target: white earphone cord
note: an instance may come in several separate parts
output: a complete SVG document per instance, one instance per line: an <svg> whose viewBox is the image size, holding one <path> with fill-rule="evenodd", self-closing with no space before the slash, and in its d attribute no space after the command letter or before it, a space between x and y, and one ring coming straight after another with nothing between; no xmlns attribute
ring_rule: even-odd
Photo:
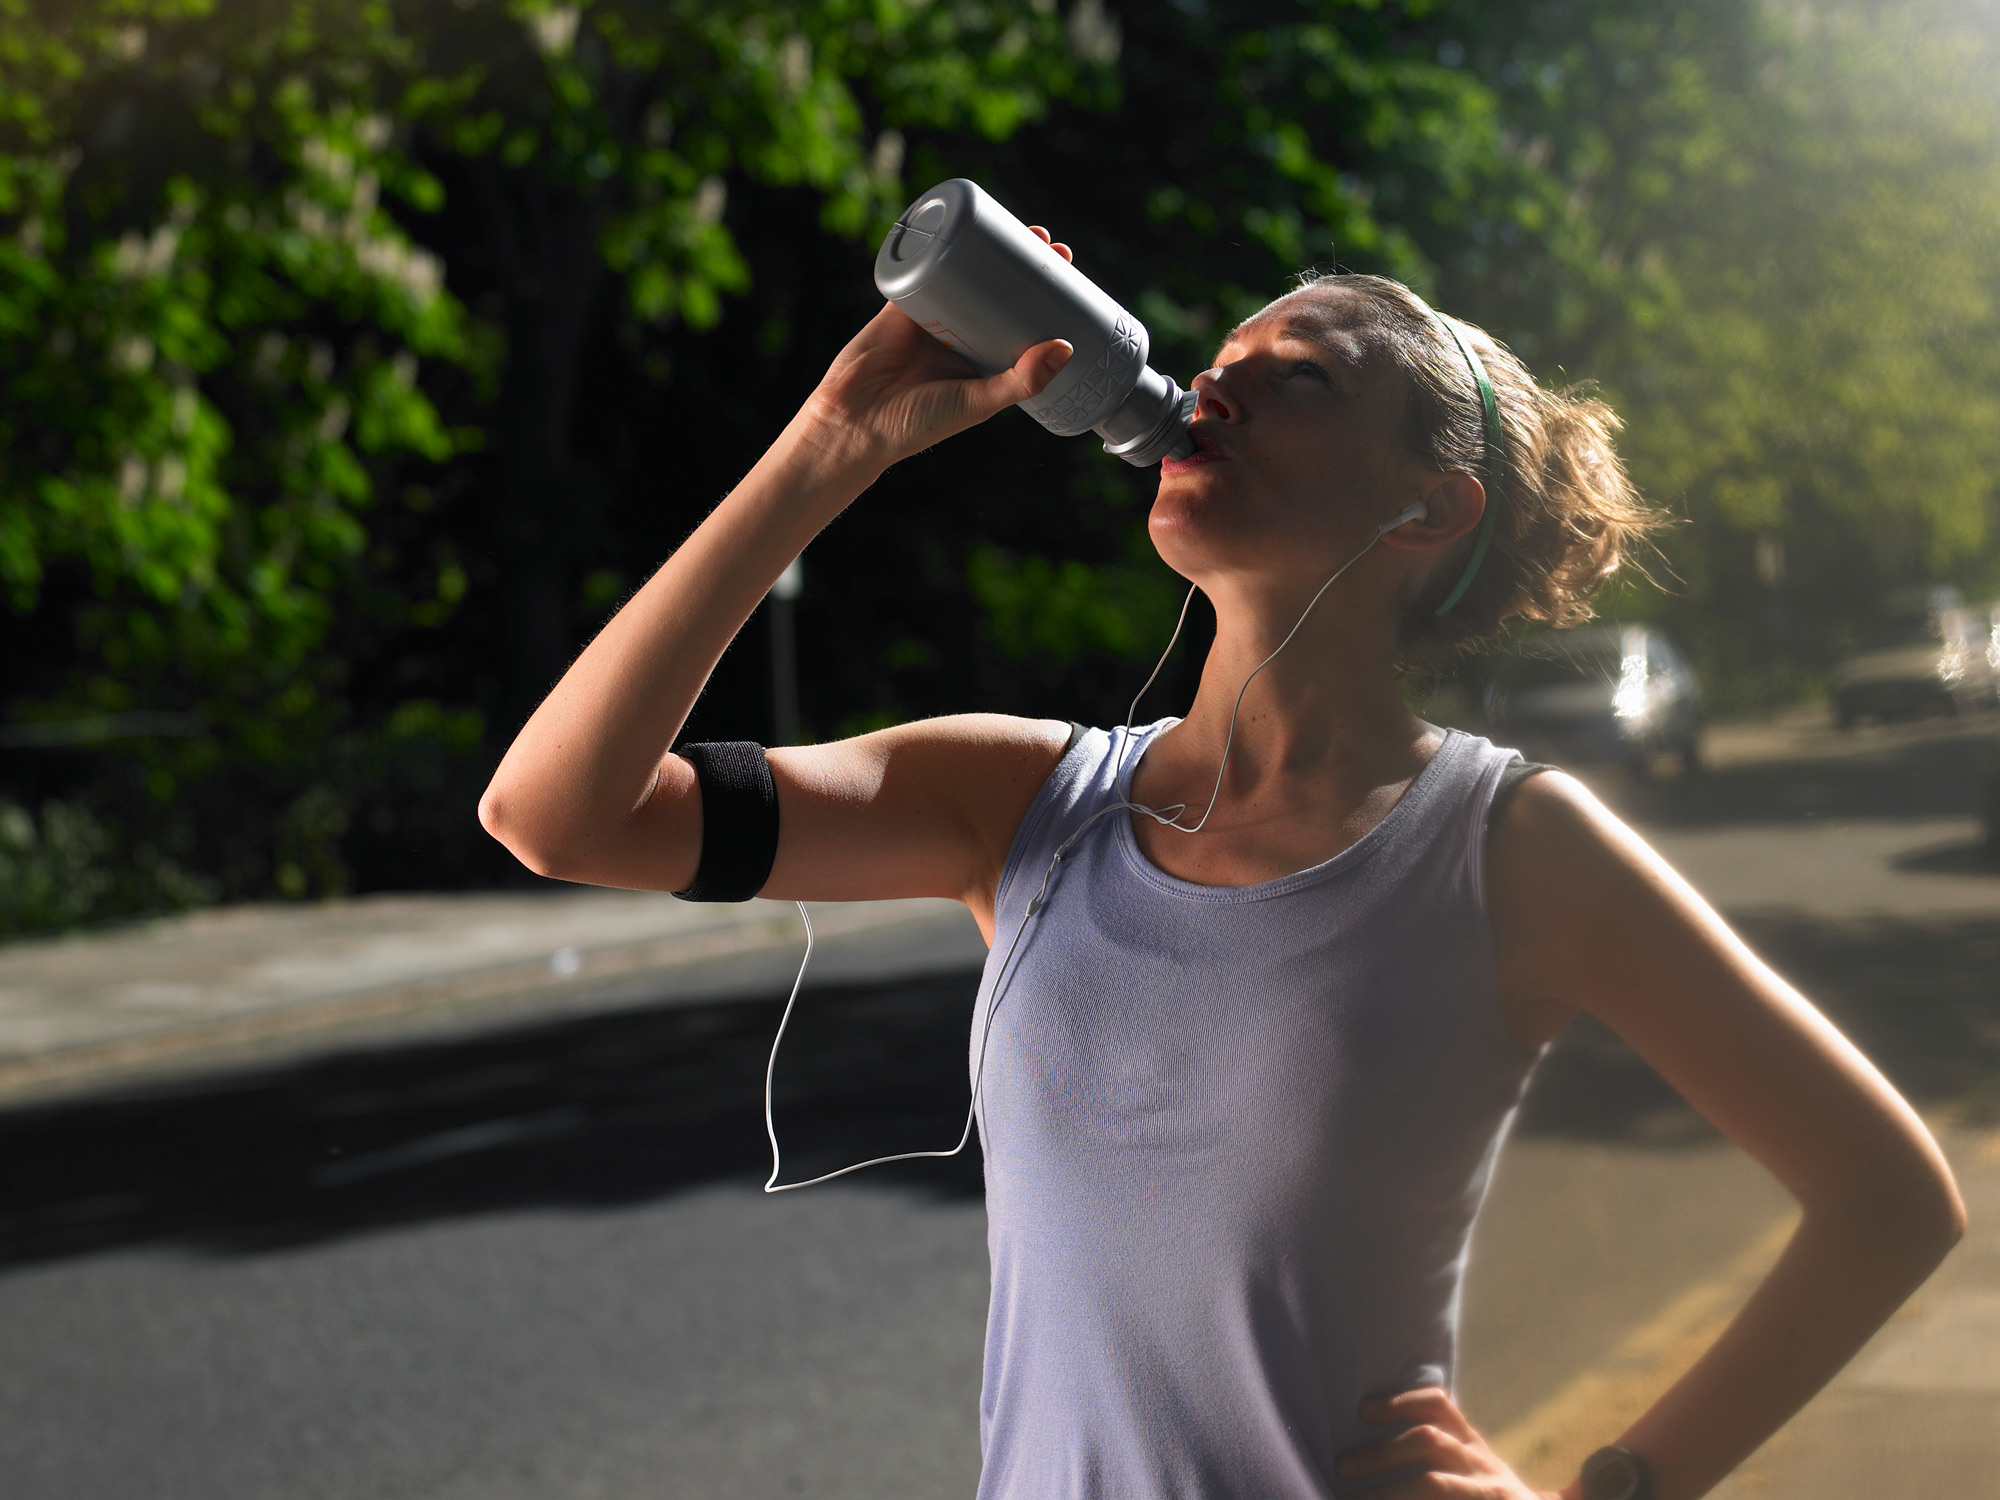
<svg viewBox="0 0 2000 1500"><path fill-rule="evenodd" d="M952 1148L912 1151L870 1159L803 1181L780 1184L781 1154L774 1121L773 1086L777 1057L813 952L813 932L804 902L795 902L805 930L806 948L778 1025L767 1065L764 1095L765 1122L772 1153L772 1171L762 1190L768 1194L810 1187L876 1166L902 1161L956 1158L968 1145L977 1118L988 1038L1009 978L1009 970L1030 921L1044 906L1050 885L1062 860L1081 837L1101 819L1115 812L1136 812L1151 818L1158 824L1190 835L1202 830L1217 805L1235 735L1241 704L1252 681L1290 644L1327 590L1389 531L1424 514L1420 504L1406 508L1378 529L1369 542L1331 575L1310 600L1287 635L1244 679L1235 700L1211 798L1201 817L1191 828L1177 820L1188 810L1185 803L1157 809L1125 800L1109 804L1086 819L1056 850L998 968L973 1071L972 1089L965 1124L958 1142ZM1129 708L1113 784L1120 785L1138 707L1169 659L1184 627L1195 590L1191 584L1168 644Z"/></svg>

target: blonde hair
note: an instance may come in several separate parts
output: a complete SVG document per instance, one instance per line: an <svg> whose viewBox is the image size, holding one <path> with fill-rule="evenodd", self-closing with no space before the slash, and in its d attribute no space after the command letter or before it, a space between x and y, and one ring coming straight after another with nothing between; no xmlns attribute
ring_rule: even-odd
<svg viewBox="0 0 2000 1500"><path fill-rule="evenodd" d="M1370 314L1367 329L1408 382L1404 440L1410 454L1435 471L1472 473L1484 482L1489 507L1497 507L1489 550L1466 592L1446 615L1436 612L1463 572L1475 539L1463 538L1406 612L1400 630L1401 655L1406 665L1434 665L1489 640L1507 620L1520 617L1562 627L1589 620L1597 592L1661 523L1661 516L1633 486L1612 444L1621 420L1586 384L1547 391L1514 354L1484 331L1460 320L1459 327L1484 366L1499 407L1502 451L1489 454L1483 404L1468 362L1437 314L1406 285L1379 276L1310 274L1300 279L1299 291L1341 290L1354 296Z"/></svg>

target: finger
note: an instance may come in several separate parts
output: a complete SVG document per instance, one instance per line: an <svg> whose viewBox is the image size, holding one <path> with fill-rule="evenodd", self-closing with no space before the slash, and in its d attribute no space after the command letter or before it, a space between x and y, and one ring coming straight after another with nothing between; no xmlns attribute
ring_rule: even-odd
<svg viewBox="0 0 2000 1500"><path fill-rule="evenodd" d="M1422 1423L1388 1439L1347 1451L1337 1461L1337 1471L1343 1479L1356 1479L1391 1469L1413 1464L1449 1474L1467 1475L1475 1471L1466 1445L1453 1435L1436 1426Z"/></svg>
<svg viewBox="0 0 2000 1500"><path fill-rule="evenodd" d="M1465 1442L1477 1441L1477 1433L1446 1391L1438 1387L1425 1387L1386 1396L1369 1398L1362 1403L1360 1414L1364 1421L1385 1425L1410 1423L1434 1425Z"/></svg>
<svg viewBox="0 0 2000 1500"><path fill-rule="evenodd" d="M1074 256L1072 249L1066 244L1052 241L1051 232L1041 225L1029 225L1030 231L1047 244L1067 262L1073 262Z"/></svg>
<svg viewBox="0 0 2000 1500"><path fill-rule="evenodd" d="M1066 340L1052 340L1032 347L1024 353L1012 368L980 381L968 383L965 396L969 408L979 413L979 419L1040 393L1069 360L1075 350Z"/></svg>

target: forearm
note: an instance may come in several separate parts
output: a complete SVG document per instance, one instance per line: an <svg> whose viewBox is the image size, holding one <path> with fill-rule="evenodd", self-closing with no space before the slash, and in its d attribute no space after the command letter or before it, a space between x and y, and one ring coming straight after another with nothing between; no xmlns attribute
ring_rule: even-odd
<svg viewBox="0 0 2000 1500"><path fill-rule="evenodd" d="M880 473L840 432L808 409L795 419L750 472L587 647L521 730L497 771L480 808L485 825L528 863L556 874L645 801L656 771L723 652L787 564Z"/></svg>
<svg viewBox="0 0 2000 1500"><path fill-rule="evenodd" d="M1779 1261L1716 1344L1617 1441L1646 1457L1653 1472L1656 1500L1691 1500L1705 1494L1823 1387L1935 1267L1960 1230L1948 1181L1942 1190L1906 1204L1842 1212L1808 1213Z"/></svg>
<svg viewBox="0 0 2000 1500"><path fill-rule="evenodd" d="M1042 390L1071 352L1059 340L1032 347L1010 369L984 378L893 307L887 306L847 344L805 406L759 463L587 648L530 719L503 760L480 806L482 824L534 870L567 878L655 883L693 876L699 823L690 811L691 772L666 787L667 753L720 655L781 572L814 536L891 464Z"/></svg>

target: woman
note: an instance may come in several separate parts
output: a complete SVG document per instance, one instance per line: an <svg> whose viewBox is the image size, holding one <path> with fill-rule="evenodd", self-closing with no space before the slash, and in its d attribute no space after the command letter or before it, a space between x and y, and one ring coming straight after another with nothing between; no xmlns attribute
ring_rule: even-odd
<svg viewBox="0 0 2000 1500"><path fill-rule="evenodd" d="M1579 784L1554 772L1519 781L1514 754L1418 720L1396 692L1402 666L1480 637L1514 614L1569 623L1648 520L1610 449L1611 413L1589 399L1543 392L1513 356L1388 281L1333 276L1284 296L1235 330L1196 382L1195 455L1164 464L1149 526L1161 557L1213 601L1217 633L1187 718L1110 734L1036 720L966 714L767 755L780 815L764 896L826 901L939 895L964 902L993 946L973 1031L994 1272L982 1418L982 1497L1530 1496L1449 1397L1457 1292L1467 1234L1497 1145L1535 1056L1579 1010L1608 1023L1798 1198L1804 1219L1779 1264L1715 1347L1561 1496L1701 1496L1810 1397L1930 1271L1962 1231L1963 1211L1936 1144L1882 1077ZM790 560L890 465L1042 390L1070 354L1055 341L986 379L887 307L849 345L770 451L587 649L520 733L480 807L485 826L542 875L675 892L709 875L697 770L669 749L719 655Z"/></svg>

